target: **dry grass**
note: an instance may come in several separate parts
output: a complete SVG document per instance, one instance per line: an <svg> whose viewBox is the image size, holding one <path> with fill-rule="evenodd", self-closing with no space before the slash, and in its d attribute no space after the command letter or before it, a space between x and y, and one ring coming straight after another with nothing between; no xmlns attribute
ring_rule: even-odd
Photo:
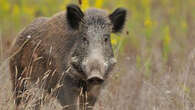
<svg viewBox="0 0 195 110"><path fill-rule="evenodd" d="M95 106L95 110L121 110L119 109L126 110L195 110L195 80L194 82L195 76L194 72L195 70L195 49L192 49L187 55L185 58L181 59L176 56L174 57L174 61L171 66L167 66L162 63L157 66L156 63L160 62L160 59L154 61L154 65L152 65L153 69L149 78L144 75L144 67L140 69L137 69L136 64L135 57L130 55L127 53L120 56L118 63L111 77L104 88L101 93L98 101ZM13 104L10 79L8 65L8 60L4 60L1 64L0 71L1 69L0 80L0 110L10 110L14 109L14 104ZM41 110L61 110L62 108L55 98L53 98L49 95L43 96L44 91L35 87L31 88L27 94L34 97L27 103L29 104L24 104L26 109L27 110L31 110L34 106L38 100L44 97L45 101L41 105Z"/></svg>
<svg viewBox="0 0 195 110"><path fill-rule="evenodd" d="M152 72L150 78L146 78L143 74L142 68L139 72L136 68L134 58L124 57L118 66L116 72L120 75L119 77L115 74L109 83L103 91L97 104L95 110L195 110L195 80L194 82L195 76L195 48L188 53L186 58L182 61L178 58L173 57L176 60L173 65L173 67L166 67L162 69L163 65L157 66L157 70ZM160 59L153 65L154 69ZM176 69L176 65L178 66Z"/></svg>

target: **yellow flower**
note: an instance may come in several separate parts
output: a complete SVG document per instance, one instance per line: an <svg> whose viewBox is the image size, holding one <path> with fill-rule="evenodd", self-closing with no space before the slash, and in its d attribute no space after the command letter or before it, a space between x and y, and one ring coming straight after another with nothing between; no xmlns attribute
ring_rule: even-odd
<svg viewBox="0 0 195 110"><path fill-rule="evenodd" d="M117 45L117 44L119 40L118 40L120 37L114 34L111 34L111 44L113 45Z"/></svg>
<svg viewBox="0 0 195 110"><path fill-rule="evenodd" d="M2 11L8 11L10 8L10 4L5 0L1 0L3 1L0 0L1 8L4 10Z"/></svg>
<svg viewBox="0 0 195 110"><path fill-rule="evenodd" d="M101 8L103 3L103 0L96 0L95 7L97 8Z"/></svg>
<svg viewBox="0 0 195 110"><path fill-rule="evenodd" d="M117 40L115 39L111 39L111 43L112 45L116 45L117 44Z"/></svg>
<svg viewBox="0 0 195 110"><path fill-rule="evenodd" d="M171 39L170 36L171 35L166 35L164 39L164 44L166 45L170 44Z"/></svg>
<svg viewBox="0 0 195 110"><path fill-rule="evenodd" d="M148 6L150 5L151 1L149 0L142 0L143 5L147 7Z"/></svg>
<svg viewBox="0 0 195 110"><path fill-rule="evenodd" d="M86 11L87 8L89 8L89 4L88 0L83 0L81 5L81 9L84 11Z"/></svg>
<svg viewBox="0 0 195 110"><path fill-rule="evenodd" d="M19 5L14 5L13 8L13 12L12 12L14 16L17 16L18 15L20 10L18 6Z"/></svg>
<svg viewBox="0 0 195 110"><path fill-rule="evenodd" d="M169 27L166 27L165 30L164 43L164 45L169 45L171 40L170 32Z"/></svg>
<svg viewBox="0 0 195 110"><path fill-rule="evenodd" d="M34 11L33 8L27 7L23 7L24 13L28 15L33 16L34 15Z"/></svg>
<svg viewBox="0 0 195 110"><path fill-rule="evenodd" d="M164 34L163 43L163 55L166 60L170 51L171 38L170 31L169 27L167 25L164 30Z"/></svg>
<svg viewBox="0 0 195 110"><path fill-rule="evenodd" d="M150 19L146 19L144 22L144 26L147 27L151 27L153 23L152 22Z"/></svg>
<svg viewBox="0 0 195 110"><path fill-rule="evenodd" d="M186 29L187 28L187 24L186 21L182 21L181 24L182 28Z"/></svg>

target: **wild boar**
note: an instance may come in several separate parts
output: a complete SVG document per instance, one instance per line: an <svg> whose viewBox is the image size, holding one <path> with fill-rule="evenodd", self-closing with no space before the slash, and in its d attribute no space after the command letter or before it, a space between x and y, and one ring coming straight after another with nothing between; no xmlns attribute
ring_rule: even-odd
<svg viewBox="0 0 195 110"><path fill-rule="evenodd" d="M27 85L38 85L38 87L43 88L48 94L53 94L62 106L64 106L64 110L73 110L78 109L79 106L85 106L86 109L92 109L92 107L95 103L101 88L105 81L108 77L116 62L114 56L110 38L110 34L121 32L125 24L126 16L126 10L122 8L116 9L113 13L109 14L103 10L94 8L90 8L84 12L82 12L78 5L71 4L67 6L67 11L60 12L50 18L44 17L38 18L20 32L11 50L11 55L9 64L10 68L14 94L16 106L18 107L21 103L28 100L22 94L28 90ZM36 109L39 109L38 104Z"/></svg>

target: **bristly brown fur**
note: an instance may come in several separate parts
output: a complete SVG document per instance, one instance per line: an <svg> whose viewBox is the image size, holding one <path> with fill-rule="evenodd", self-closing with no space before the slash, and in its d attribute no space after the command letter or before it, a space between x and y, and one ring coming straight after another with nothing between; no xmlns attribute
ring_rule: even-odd
<svg viewBox="0 0 195 110"><path fill-rule="evenodd" d="M90 82L86 82L88 76L87 71L95 68L101 70L103 77L106 77L108 73L112 70L114 64L112 47L109 39L109 35L106 35L111 33L112 25L107 13L104 11L96 9L89 9L84 15L77 5L68 5L69 12L61 12L49 18L45 17L38 18L20 32L17 37L16 41L11 50L11 56L9 64L10 68L13 88L15 100L16 105L19 106L20 104L28 101L28 98L23 96L22 94L29 89L29 85L33 85L43 89L48 93L56 97L62 106L73 105L67 110L74 110L78 107L77 105L77 98L80 94L81 90L85 94L82 99L81 104L88 102L87 106L93 106L95 102L100 91L101 85L96 85L90 84L92 80ZM93 61L89 59L90 64L84 69L82 64L89 55L95 55L90 58L97 56L96 53L90 53L88 49L94 49L97 45L86 46L85 41L83 41L83 36L86 35L85 37L91 37L90 44L97 44L102 51L101 62L97 59ZM73 65L72 60L75 56L77 64ZM100 47L104 42L105 46ZM82 105L86 107L87 104ZM96 34L96 37L92 36ZM105 41L105 36L107 38ZM37 110L39 107L36 107Z"/></svg>

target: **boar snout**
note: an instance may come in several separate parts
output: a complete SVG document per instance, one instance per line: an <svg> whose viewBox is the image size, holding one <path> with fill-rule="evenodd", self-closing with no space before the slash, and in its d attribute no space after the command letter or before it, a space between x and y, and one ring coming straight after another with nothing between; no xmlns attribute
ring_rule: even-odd
<svg viewBox="0 0 195 110"><path fill-rule="evenodd" d="M96 72L92 73L89 77L88 75L87 81L88 83L93 84L102 84L104 81L103 75L102 77L100 74L101 73Z"/></svg>
<svg viewBox="0 0 195 110"><path fill-rule="evenodd" d="M95 60L97 61L92 62L94 63L89 63L88 65L89 69L87 77L87 81L92 84L102 84L104 81L105 67L104 63L103 62L101 63L102 62Z"/></svg>

